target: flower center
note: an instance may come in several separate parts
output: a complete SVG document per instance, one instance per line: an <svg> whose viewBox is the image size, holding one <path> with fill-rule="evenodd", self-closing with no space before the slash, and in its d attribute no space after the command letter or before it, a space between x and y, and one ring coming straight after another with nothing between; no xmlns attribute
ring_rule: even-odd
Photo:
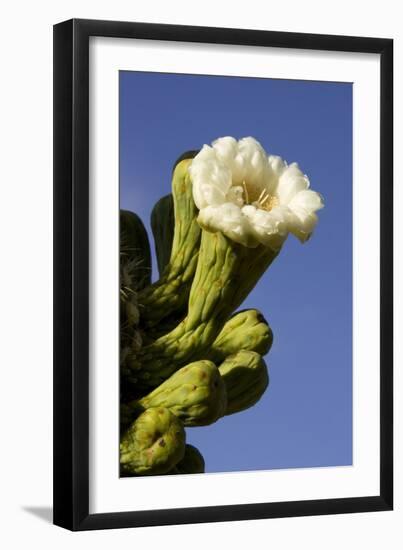
<svg viewBox="0 0 403 550"><path fill-rule="evenodd" d="M279 205L279 201L278 198L271 194L265 189L263 189L257 199L253 200L254 197L250 195L258 195L254 187L249 186L249 190L244 179L243 183L242 181L243 192L246 204L251 204L256 207L263 210L270 211L275 207Z"/></svg>

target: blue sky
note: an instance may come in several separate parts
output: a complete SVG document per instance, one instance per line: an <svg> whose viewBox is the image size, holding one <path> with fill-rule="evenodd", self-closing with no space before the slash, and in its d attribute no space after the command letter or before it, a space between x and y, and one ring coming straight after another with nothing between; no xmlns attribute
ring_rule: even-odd
<svg viewBox="0 0 403 550"><path fill-rule="evenodd" d="M352 463L352 84L339 83L128 72L120 72L120 181L121 207L134 211L141 216L150 234L149 215L155 202L170 191L170 177L173 163L186 150L197 149L221 136L255 137L269 153L279 155L289 162L296 161L310 179L312 188L324 195L325 207L319 214L320 221L313 237L303 246L290 235L277 259L261 279L241 308L258 307L271 325L275 343L266 358L269 368L270 386L258 404L246 411L221 419L212 426L187 429L187 441L199 448L205 458L207 472L347 465ZM157 271L154 257L154 279Z"/></svg>

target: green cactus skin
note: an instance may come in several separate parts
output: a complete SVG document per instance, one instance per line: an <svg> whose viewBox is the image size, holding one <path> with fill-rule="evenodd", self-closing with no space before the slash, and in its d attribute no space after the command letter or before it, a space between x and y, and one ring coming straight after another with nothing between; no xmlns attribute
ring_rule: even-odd
<svg viewBox="0 0 403 550"><path fill-rule="evenodd" d="M184 457L185 449L185 432L181 421L171 412L167 408L159 407L148 409L137 418L121 438L120 449L120 459L121 471L123 475L154 475L168 473Z"/></svg>
<svg viewBox="0 0 403 550"><path fill-rule="evenodd" d="M262 357L257 353L253 351L239 351L239 352L227 358L219 367L219 371L226 387L227 397L227 404L226 415L230 415L244 410L253 406L262 396L269 384L269 378L266 364Z"/></svg>
<svg viewBox="0 0 403 550"><path fill-rule="evenodd" d="M151 257L150 246L147 232L141 220L135 213L125 210L120 210L120 238L121 266L127 270L127 274L122 273L122 276L128 286L133 290L139 291L151 283Z"/></svg>
<svg viewBox="0 0 403 550"><path fill-rule="evenodd" d="M162 277L165 268L169 262L171 254L174 232L174 226L175 222L174 213L174 206L172 193L161 198L155 205L151 214L151 226L154 238L155 244L158 268L160 277Z"/></svg>
<svg viewBox="0 0 403 550"><path fill-rule="evenodd" d="M242 302L254 287L261 276L279 253L261 245L255 248L248 248L226 238L221 232L211 233L203 230L197 267L189 298L188 314L174 330L158 339L148 346L144 346L138 354L133 354L127 361L125 373L133 384L146 387L156 387L180 367L208 355L209 348L221 331L228 317Z"/></svg>
<svg viewBox="0 0 403 550"><path fill-rule="evenodd" d="M174 205L172 193L161 198L155 205L151 214L151 225L155 243L158 267L161 278L164 270L170 259L174 235L175 218L174 211ZM174 168L182 161L186 159L193 159L199 151L197 150L191 150L184 153L179 157L175 163Z"/></svg>
<svg viewBox="0 0 403 550"><path fill-rule="evenodd" d="M263 356L268 353L272 345L273 339L273 334L271 329L261 312L256 309L249 309L235 313L225 324L222 330L214 341L206 358L217 364L221 363L226 357L242 350L254 351Z"/></svg>
<svg viewBox="0 0 403 550"><path fill-rule="evenodd" d="M128 404L122 412L127 420L128 409L135 415L141 410L156 407L165 407L179 417L185 426L202 426L212 424L225 413L227 406L226 391L224 383L216 366L210 361L202 360L190 364L180 369L148 395L139 400Z"/></svg>
<svg viewBox="0 0 403 550"><path fill-rule="evenodd" d="M205 472L205 463L204 459L202 455L197 448L191 445L187 444L186 446L184 458L179 462L174 469L169 472L171 474L196 474Z"/></svg>
<svg viewBox="0 0 403 550"><path fill-rule="evenodd" d="M139 295L139 302L142 306L141 315L142 324L147 328L155 326L165 317L185 308L189 295L190 287L196 270L200 241L201 230L197 220L197 209L193 200L191 180L187 170L192 159L184 159L177 164L173 173L172 186L172 192L174 204L175 222L173 242L170 260L165 269L162 277L155 283L144 289Z"/></svg>

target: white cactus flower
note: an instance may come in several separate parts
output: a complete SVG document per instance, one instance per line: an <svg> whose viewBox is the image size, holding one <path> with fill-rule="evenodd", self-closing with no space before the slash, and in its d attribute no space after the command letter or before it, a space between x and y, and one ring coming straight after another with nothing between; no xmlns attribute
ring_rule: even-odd
<svg viewBox="0 0 403 550"><path fill-rule="evenodd" d="M252 136L238 140L231 137L222 137L213 142L211 146L205 145L192 161L189 170L192 179L194 201L199 210L198 221L203 228L211 232L220 231L232 240L252 248L262 244L275 250L281 247L289 232L293 233L301 242L305 242L311 235L317 222L316 211L324 206L322 198L318 193L309 189L309 180L301 171L296 162L289 165L278 156L268 155L260 144Z"/></svg>

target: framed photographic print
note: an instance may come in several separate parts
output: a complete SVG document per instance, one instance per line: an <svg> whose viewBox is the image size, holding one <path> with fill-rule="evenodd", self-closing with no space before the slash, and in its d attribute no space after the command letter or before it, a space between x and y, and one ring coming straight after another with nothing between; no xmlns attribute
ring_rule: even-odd
<svg viewBox="0 0 403 550"><path fill-rule="evenodd" d="M72 19L54 26L54 523L63 527L78 530L389 510L393 507L392 234L393 194L392 102L393 42L389 39L318 35Z"/></svg>

